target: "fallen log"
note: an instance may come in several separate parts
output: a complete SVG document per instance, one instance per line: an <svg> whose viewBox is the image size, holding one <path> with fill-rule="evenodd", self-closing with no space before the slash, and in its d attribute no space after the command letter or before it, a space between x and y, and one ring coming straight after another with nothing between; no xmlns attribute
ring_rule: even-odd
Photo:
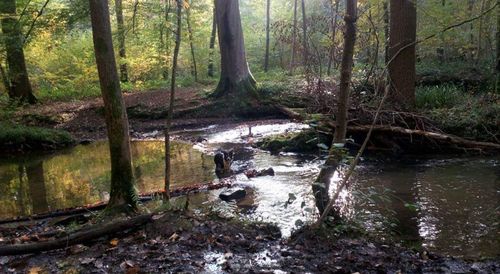
<svg viewBox="0 0 500 274"><path fill-rule="evenodd" d="M147 214L134 217L126 220L114 221L98 227L90 227L83 230L58 239L49 241L25 244L4 245L0 247L0 256L8 256L35 253L68 247L77 244L79 244L94 240L103 236L120 232L136 228L143 225L152 220L152 214Z"/></svg>
<svg viewBox="0 0 500 274"><path fill-rule="evenodd" d="M373 129L375 133L376 132L387 132L404 134L409 135L415 135L420 136L439 141L443 141L448 143L462 146L468 148L474 148L500 150L500 144L470 140L453 135L446 134L426 131L420 130L414 130L400 127L380 125L376 125ZM348 131L360 131L364 132L369 130L370 126L368 125L363 125L359 126L348 126Z"/></svg>
<svg viewBox="0 0 500 274"><path fill-rule="evenodd" d="M19 217L8 219L0 220L0 225L12 223L32 221L64 216L79 215L91 212L103 210L107 205L106 201L88 206L80 207L63 209L47 213L35 215ZM171 197L177 197L185 195L189 193L195 193L203 191L208 191L225 187L229 187L233 184L230 180L226 180L218 183L206 184L198 184L175 189L171 193ZM153 197L157 197L163 194L163 191L158 191L156 192L141 194L139 198L140 202L145 202L149 201L153 199Z"/></svg>

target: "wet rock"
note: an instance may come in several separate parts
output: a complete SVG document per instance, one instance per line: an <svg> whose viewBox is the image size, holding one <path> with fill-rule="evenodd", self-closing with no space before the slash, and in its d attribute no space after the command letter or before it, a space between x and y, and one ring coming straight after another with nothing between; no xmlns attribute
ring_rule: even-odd
<svg viewBox="0 0 500 274"><path fill-rule="evenodd" d="M235 189L224 192L219 195L219 198L224 201L228 201L237 200L243 199L246 195L247 194L246 190L239 188L241 189Z"/></svg>
<svg viewBox="0 0 500 274"><path fill-rule="evenodd" d="M275 174L274 170L271 166L270 168L261 170L259 171L252 169L245 171L245 175L249 178L259 177L264 176L274 176Z"/></svg>

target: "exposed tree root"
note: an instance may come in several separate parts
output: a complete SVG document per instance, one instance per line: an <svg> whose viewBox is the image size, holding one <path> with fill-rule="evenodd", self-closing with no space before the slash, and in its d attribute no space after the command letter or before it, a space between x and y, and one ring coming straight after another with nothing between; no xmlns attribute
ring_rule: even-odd
<svg viewBox="0 0 500 274"><path fill-rule="evenodd" d="M42 252L61 248L65 248L72 245L84 243L101 237L107 235L125 231L136 228L152 220L152 214L147 214L134 217L129 219L117 221L113 221L104 225L95 227L95 226L87 228L83 230L59 239L49 241L26 244L17 244L0 246L0 256L18 255L25 254Z"/></svg>

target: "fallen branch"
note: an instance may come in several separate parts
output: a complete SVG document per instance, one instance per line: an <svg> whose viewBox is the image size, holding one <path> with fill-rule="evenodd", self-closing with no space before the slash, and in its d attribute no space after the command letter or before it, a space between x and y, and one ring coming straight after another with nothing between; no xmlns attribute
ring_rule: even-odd
<svg viewBox="0 0 500 274"><path fill-rule="evenodd" d="M107 202L102 202L89 206L72 208L64 209L47 213L36 215L19 217L8 219L0 220L0 225L5 224L20 222L31 221L64 216L77 215L83 214L95 211L103 210L107 206ZM185 187L179 188L172 190L171 195L173 197L177 197L185 195L189 193L194 193L213 190L231 186L233 182L229 181L222 181L222 182L210 184L198 184ZM151 200L155 197L159 197L163 195L163 191L158 191L156 192L148 193L140 195L139 200L142 202L146 202Z"/></svg>
<svg viewBox="0 0 500 274"><path fill-rule="evenodd" d="M98 227L90 227L82 231L80 231L62 238L50 241L26 244L17 244L0 246L0 256L5 256L26 254L52 250L56 249L65 248L72 245L84 243L101 237L107 235L125 231L136 228L143 225L152 220L152 214L146 214L124 220L114 221Z"/></svg>

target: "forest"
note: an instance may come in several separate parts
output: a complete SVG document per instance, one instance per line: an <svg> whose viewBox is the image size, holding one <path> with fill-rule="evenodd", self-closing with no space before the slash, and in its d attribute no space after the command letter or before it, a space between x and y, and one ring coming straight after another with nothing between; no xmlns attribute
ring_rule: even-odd
<svg viewBox="0 0 500 274"><path fill-rule="evenodd" d="M472 273L500 273L500 0L49 0L0 0L0 273Z"/></svg>

